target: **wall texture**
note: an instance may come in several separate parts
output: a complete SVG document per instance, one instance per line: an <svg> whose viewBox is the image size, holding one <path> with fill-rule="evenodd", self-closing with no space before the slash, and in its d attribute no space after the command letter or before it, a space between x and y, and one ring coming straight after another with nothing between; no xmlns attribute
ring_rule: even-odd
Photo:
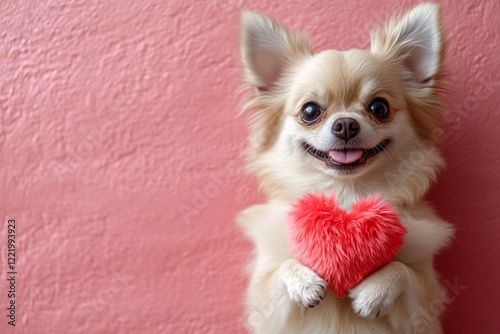
<svg viewBox="0 0 500 334"><path fill-rule="evenodd" d="M14 331L7 323L7 219L17 220L16 333L243 333L241 298L246 281L242 273L251 248L234 223L235 212L261 200L255 181L241 172L242 156L246 134L244 117L236 118L239 80L237 38L239 8L248 8L266 13L295 28L305 28L314 38L315 49L367 47L369 26L383 22L393 12L408 8L414 1L342 1L334 0L277 2L238 0L183 1L61 0L22 1L6 0L0 2L0 219L0 333ZM444 22L449 34L450 107L443 126L447 134L443 144L448 165L431 197L440 213L458 227L456 242L439 258L438 265L452 289L453 304L446 319L447 333L498 333L497 305L500 298L499 233L500 201L500 132L496 128L500 122L500 79L499 36L500 6L498 0L457 2L443 1Z"/></svg>

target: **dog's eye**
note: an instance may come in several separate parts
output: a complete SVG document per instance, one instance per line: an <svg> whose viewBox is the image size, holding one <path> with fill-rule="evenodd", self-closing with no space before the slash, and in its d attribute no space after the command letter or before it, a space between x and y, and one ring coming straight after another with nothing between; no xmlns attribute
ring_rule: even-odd
<svg viewBox="0 0 500 334"><path fill-rule="evenodd" d="M388 118L390 115L390 110L388 102L384 99L379 97L372 100L368 108L370 113L375 117L380 120L384 120Z"/></svg>
<svg viewBox="0 0 500 334"><path fill-rule="evenodd" d="M302 110L300 117L300 118L303 122L307 124L311 124L315 122L319 119L322 114L322 110L321 109L316 103L312 102L307 102L307 103L303 105Z"/></svg>

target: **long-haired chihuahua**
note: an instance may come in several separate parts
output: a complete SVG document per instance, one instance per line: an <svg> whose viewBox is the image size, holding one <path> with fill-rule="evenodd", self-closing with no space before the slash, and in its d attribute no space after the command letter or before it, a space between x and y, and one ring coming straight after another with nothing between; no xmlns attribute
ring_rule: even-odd
<svg viewBox="0 0 500 334"><path fill-rule="evenodd" d="M370 50L326 51L312 53L310 41L305 34L288 30L267 17L245 10L241 16L241 53L245 85L253 90L242 109L251 113L250 140L248 154L248 169L257 176L268 201L264 204L250 207L239 214L237 220L255 246L255 256L249 268L251 276L246 298L248 328L254 333L284 334L301 333L380 333L441 333L439 317L447 301L446 294L433 267L434 256L453 236L453 227L439 218L423 199L443 163L436 141L440 134L435 117L442 108L444 39L439 5L425 2L371 32ZM286 225L287 214L295 201L307 193L334 193L338 204L348 211L357 200L376 193L396 208L407 233L402 247L392 262L367 277L344 298L338 298L329 290L324 280L290 255L287 242Z"/></svg>

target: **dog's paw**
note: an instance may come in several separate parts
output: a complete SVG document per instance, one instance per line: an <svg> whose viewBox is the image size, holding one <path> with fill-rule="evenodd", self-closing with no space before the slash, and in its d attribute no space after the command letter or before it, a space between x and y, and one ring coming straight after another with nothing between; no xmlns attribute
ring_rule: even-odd
<svg viewBox="0 0 500 334"><path fill-rule="evenodd" d="M394 302L398 295L394 295L390 289L386 289L370 281L365 281L352 290L349 295L352 300L352 306L355 312L359 315L366 318L375 318L387 314L392 308Z"/></svg>
<svg viewBox="0 0 500 334"><path fill-rule="evenodd" d="M300 306L306 308L313 308L323 301L326 293L327 283L314 272L310 269L301 264L296 259L291 259L282 264L280 268L280 276L282 281L286 288L291 300Z"/></svg>
<svg viewBox="0 0 500 334"><path fill-rule="evenodd" d="M395 301L401 293L404 276L393 270L389 264L387 267L376 272L368 277L357 286L349 292L349 296L352 300L352 306L355 312L359 315L366 318L376 318L387 314L390 312Z"/></svg>

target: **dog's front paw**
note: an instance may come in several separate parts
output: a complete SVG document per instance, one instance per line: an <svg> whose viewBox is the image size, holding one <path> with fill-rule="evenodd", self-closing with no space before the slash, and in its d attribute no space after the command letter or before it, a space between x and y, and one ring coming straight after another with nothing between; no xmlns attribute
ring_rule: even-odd
<svg viewBox="0 0 500 334"><path fill-rule="evenodd" d="M327 285L327 283L314 272L294 259L291 259L284 262L281 266L279 272L280 277L292 301L305 308L313 308L322 302L325 296Z"/></svg>
<svg viewBox="0 0 500 334"><path fill-rule="evenodd" d="M356 313L363 317L370 318L375 318L387 314L392 308L394 302L397 297L391 290L379 285L378 283L370 280L365 280L350 292L349 295L352 300L352 307Z"/></svg>
<svg viewBox="0 0 500 334"><path fill-rule="evenodd" d="M352 300L352 307L356 313L363 317L370 318L376 318L385 315L390 312L396 299L401 293L405 277L399 263L393 262L382 269L369 276L356 287L350 291L349 296Z"/></svg>

